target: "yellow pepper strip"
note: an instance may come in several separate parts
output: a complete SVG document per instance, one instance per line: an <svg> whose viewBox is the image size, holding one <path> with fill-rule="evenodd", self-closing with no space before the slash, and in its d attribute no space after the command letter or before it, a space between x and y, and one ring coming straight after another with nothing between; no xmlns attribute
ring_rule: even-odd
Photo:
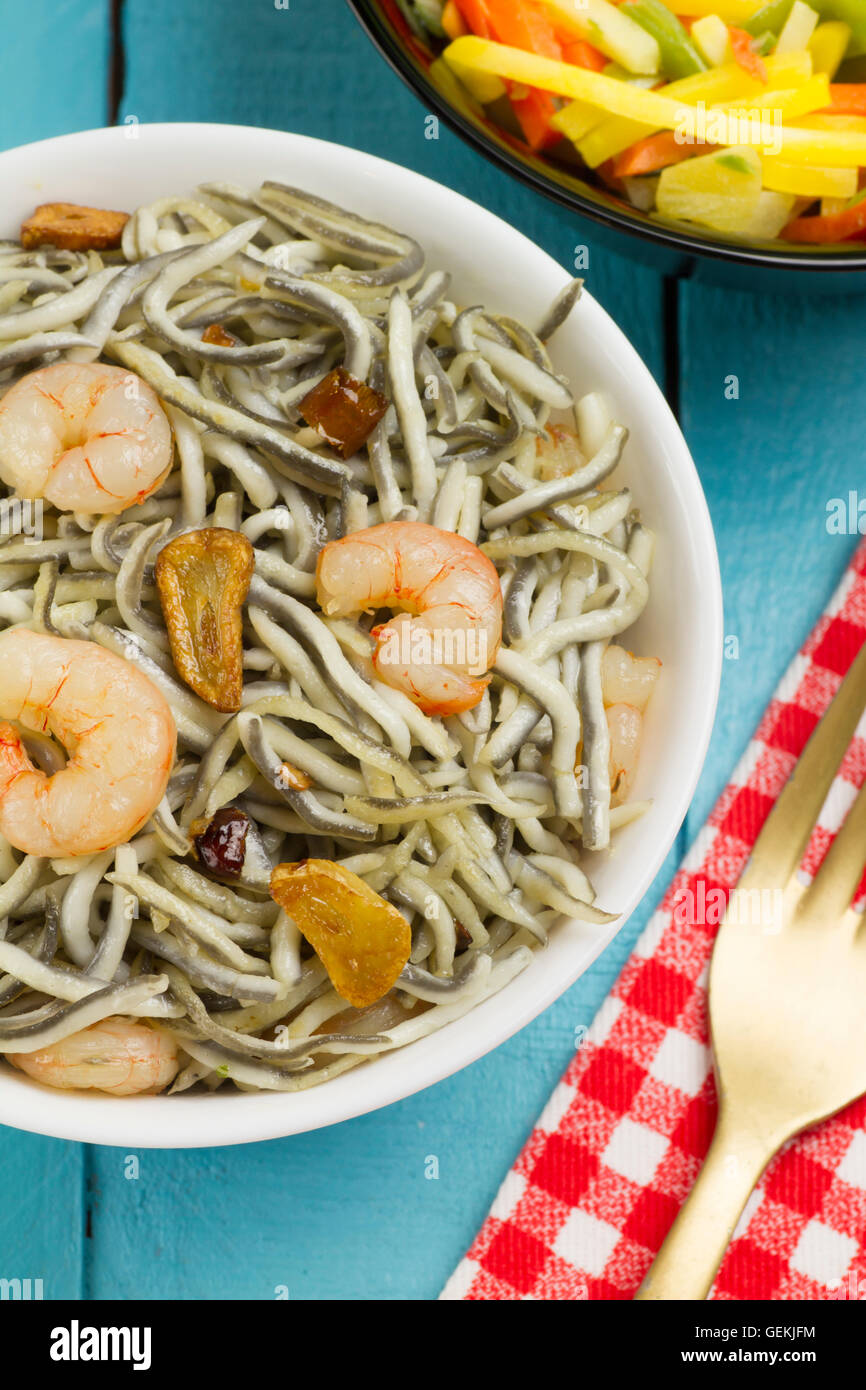
<svg viewBox="0 0 866 1390"><path fill-rule="evenodd" d="M751 109L774 113L779 110L781 120L804 117L821 110L830 104L829 80L826 75L820 75L809 79L797 88L769 91L759 96L749 99L745 104ZM731 103L724 108L731 113L744 114L742 107Z"/></svg>
<svg viewBox="0 0 866 1390"><path fill-rule="evenodd" d="M474 71L453 63L446 63L441 56L430 65L430 74L448 101L458 109L469 115L477 114L477 105L486 106L506 94L506 86L498 77Z"/></svg>
<svg viewBox="0 0 866 1390"><path fill-rule="evenodd" d="M573 101L552 117L550 123L558 132L576 144L585 139L589 134L603 123L611 124L600 108L583 101Z"/></svg>
<svg viewBox="0 0 866 1390"><path fill-rule="evenodd" d="M828 114L810 115L801 122L806 129L824 132L837 132L862 133L866 132L866 117L843 114Z"/></svg>
<svg viewBox="0 0 866 1390"><path fill-rule="evenodd" d="M764 189L810 198L837 197L847 200L856 194L858 186L858 172L855 168L839 169L790 164L774 156L765 156L762 160Z"/></svg>
<svg viewBox="0 0 866 1390"><path fill-rule="evenodd" d="M731 60L732 48L728 26L720 18L716 13L698 18L692 23L690 33L693 42L711 67L718 67Z"/></svg>
<svg viewBox="0 0 866 1390"><path fill-rule="evenodd" d="M845 168L866 166L866 119L850 117L851 125L842 129L821 127L816 122L826 118L810 117L804 121L803 127L783 127L783 154L796 162L809 162L812 158L830 167Z"/></svg>
<svg viewBox="0 0 866 1390"><path fill-rule="evenodd" d="M738 25L751 18L762 6L764 0L662 0L663 4L675 14L688 17L697 17L709 15L716 15L724 21Z"/></svg>
<svg viewBox="0 0 866 1390"><path fill-rule="evenodd" d="M712 110L723 110L739 120L758 119L761 113L769 113L772 119L768 124L771 130L775 129L772 121L797 118L821 110L829 104L829 83L826 76L808 79L798 88L761 90L759 94L712 102ZM610 118L601 125L590 127L585 135L577 137L578 150L588 167L595 168L639 140L652 133L647 127L618 118ZM557 129L570 136L567 117L570 107L566 107L553 121ZM594 109L581 103L586 112Z"/></svg>
<svg viewBox="0 0 866 1390"><path fill-rule="evenodd" d="M454 0L448 0L444 7L440 23L447 37L454 39L467 33L469 27L464 24L461 14Z"/></svg>
<svg viewBox="0 0 866 1390"><path fill-rule="evenodd" d="M592 71L472 36L457 39L447 50L465 66L573 99L583 99L614 114L635 119L653 127L673 130L682 135L683 142L702 140L707 134L707 114L656 91L646 90ZM847 130L817 130L784 125L779 132L783 153L791 163L814 162L833 167L866 166L866 134ZM740 124L722 112L712 112L712 137L717 143L762 148L767 142L763 131L742 131Z"/></svg>
<svg viewBox="0 0 866 1390"><path fill-rule="evenodd" d="M700 100L707 106L752 103L755 98L779 89L787 89L809 79L811 75L811 56L802 52L765 59L768 81L767 87L736 64L731 63L668 84L657 93L690 104ZM579 152L588 167L595 168L659 129L658 125L652 126L619 117L609 117L584 137L577 137ZM570 135L567 126L570 107L566 107L553 119L552 124L565 135Z"/></svg>
<svg viewBox="0 0 866 1390"><path fill-rule="evenodd" d="M593 133L593 140L587 141L571 133L571 108L576 104L582 109L586 106L584 102L569 104L552 118L551 124L564 135L580 143L579 152L588 166L593 168L619 153L637 141L655 132L659 128L623 117L606 117ZM702 99L708 104L750 96L752 91L762 90L760 83L733 63L720 68L712 69L671 83L660 89L665 95L687 101Z"/></svg>
<svg viewBox="0 0 866 1390"><path fill-rule="evenodd" d="M506 94L506 87L503 81L496 76L485 73L476 72L449 59L449 65L454 74L476 101L483 105L488 105L498 100Z"/></svg>
<svg viewBox="0 0 866 1390"><path fill-rule="evenodd" d="M815 73L824 73L832 80L842 62L850 41L852 32L849 26L841 21L829 21L817 27L810 38L808 47L812 55Z"/></svg>

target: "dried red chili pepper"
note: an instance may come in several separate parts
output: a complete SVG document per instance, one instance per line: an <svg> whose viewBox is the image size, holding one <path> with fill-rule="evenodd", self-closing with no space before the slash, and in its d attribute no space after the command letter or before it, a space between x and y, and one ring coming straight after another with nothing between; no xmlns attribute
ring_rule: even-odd
<svg viewBox="0 0 866 1390"><path fill-rule="evenodd" d="M236 346L237 340L232 336L219 323L215 323L208 326L202 334L201 342L220 346L229 347Z"/></svg>
<svg viewBox="0 0 866 1390"><path fill-rule="evenodd" d="M314 785L313 780L307 773L284 760L281 765L281 778L283 785L287 788L298 791L307 790Z"/></svg>
<svg viewBox="0 0 866 1390"><path fill-rule="evenodd" d="M388 402L382 394L353 376L342 366L332 371L304 398L299 407L304 420L322 436L328 444L345 458L351 457L367 439L388 409Z"/></svg>
<svg viewBox="0 0 866 1390"><path fill-rule="evenodd" d="M249 817L242 811L232 808L223 808L217 812L198 834L193 833L193 841L197 855L207 869L224 877L237 878L243 870L245 858L246 840L250 824Z"/></svg>

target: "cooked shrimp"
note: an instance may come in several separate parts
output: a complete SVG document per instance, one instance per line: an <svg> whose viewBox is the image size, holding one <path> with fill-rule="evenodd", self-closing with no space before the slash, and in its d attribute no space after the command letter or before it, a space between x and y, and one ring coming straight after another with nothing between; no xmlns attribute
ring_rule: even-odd
<svg viewBox="0 0 866 1390"><path fill-rule="evenodd" d="M602 694L605 705L628 704L643 713L655 687L661 668L661 662L655 657L640 658L616 644L611 644L605 650L602 661Z"/></svg>
<svg viewBox="0 0 866 1390"><path fill-rule="evenodd" d="M633 706L625 704L615 704L606 709L606 716L610 738L610 770L611 804L616 805L624 803L630 795L639 759L643 720L640 711Z"/></svg>
<svg viewBox="0 0 866 1390"><path fill-rule="evenodd" d="M639 761L644 712L657 682L662 664L657 658L641 658L614 643L605 648L602 660L602 694L610 737L610 780L612 805L623 804L630 794Z"/></svg>
<svg viewBox="0 0 866 1390"><path fill-rule="evenodd" d="M478 703L488 682L483 676L495 659L501 638L503 604L499 577L493 564L473 543L457 535L421 522L391 522L356 532L326 545L320 553L317 568L317 596L324 613L335 617L389 606L402 610L394 619L373 629L376 646L372 663L383 682L407 694L425 713L445 716L467 710Z"/></svg>
<svg viewBox="0 0 866 1390"><path fill-rule="evenodd" d="M0 717L18 722L25 730L52 733L70 754L67 764L51 776L34 768L12 723L0 723L0 831L12 845L29 854L52 857L84 855L125 843L147 820L163 797L175 756L176 726L165 697L136 666L92 643L13 629L0 634Z"/></svg>
<svg viewBox="0 0 866 1390"><path fill-rule="evenodd" d="M0 478L22 498L43 498L60 510L104 514L118 513L149 496L161 483L171 467L173 448L171 427L158 398L149 385L129 371L100 363L83 364L60 362L25 375L0 401Z"/></svg>
<svg viewBox="0 0 866 1390"><path fill-rule="evenodd" d="M565 476L577 470L587 461L583 452L576 432L566 425L548 424L546 434L539 437L536 444L538 477L544 481Z"/></svg>
<svg viewBox="0 0 866 1390"><path fill-rule="evenodd" d="M48 1086L61 1089L95 1089L119 1096L159 1092L175 1078L179 1068L176 1043L168 1034L157 1031L146 1024L119 1017L111 1017L78 1032L45 1049L29 1053L18 1053L8 1059L32 1078Z"/></svg>

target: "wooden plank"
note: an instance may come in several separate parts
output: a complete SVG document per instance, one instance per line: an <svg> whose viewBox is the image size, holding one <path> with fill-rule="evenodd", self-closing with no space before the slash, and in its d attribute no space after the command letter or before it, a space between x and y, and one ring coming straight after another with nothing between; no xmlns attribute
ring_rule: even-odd
<svg viewBox="0 0 866 1390"><path fill-rule="evenodd" d="M51 4L22 4L7 13L0 53L0 149L69 132L105 124L110 50L109 0L57 0Z"/></svg>
<svg viewBox="0 0 866 1390"><path fill-rule="evenodd" d="M625 960L650 906L666 885L679 857L673 853L646 902L596 967L539 1019L496 1051L433 1088L389 1108L330 1129L270 1143L217 1150L139 1153L138 1177L129 1177L129 1157L119 1150L94 1150L97 1198L93 1209L89 1284L92 1298L153 1299L425 1300L435 1298L482 1221L499 1186L574 1051L576 1044Z"/></svg>
<svg viewBox="0 0 866 1390"><path fill-rule="evenodd" d="M292 1299L434 1298L484 1216L494 1192L574 1050L577 1027L588 1025L676 864L675 852L643 906L592 972L517 1038L457 1076L401 1104L333 1129L245 1149L140 1154L140 1177L130 1179L122 1152L95 1150L96 1202L93 1212L89 1285L95 1298L273 1298L284 1288ZM571 265L576 245L590 246L588 284L631 337L661 380L664 370L660 280L596 246L592 230L492 168L442 126L437 140L425 139L425 111L381 62L339 0L277 12L269 7L214 6L206 0L126 0L127 89L121 113L142 121L208 119L274 126L354 145L417 169L473 197L524 231L565 265ZM436 1158L439 1178L425 1177Z"/></svg>
<svg viewBox="0 0 866 1390"><path fill-rule="evenodd" d="M53 5L21 5L7 19L0 54L0 147L5 148L70 131L98 126L105 122L110 45L109 0L57 0ZM86 1150L80 1145L60 1142L2 1127L0 1131L0 1189L4 1193L0 1215L0 1278L41 1279L45 1299L76 1298L84 1296L83 1249L85 1241Z"/></svg>
<svg viewBox="0 0 866 1390"><path fill-rule="evenodd" d="M0 1188L4 1195L0 1211L0 1279L31 1279L31 1296L48 1299L79 1298L84 1295L83 1252L85 1225L85 1147L26 1133L0 1126Z"/></svg>
<svg viewBox="0 0 866 1390"><path fill-rule="evenodd" d="M724 587L730 657L724 661L721 702L710 754L688 821L689 834L696 833L753 732L782 673L822 611L859 536L828 532L828 504L863 489L863 440L866 427L866 401L862 388L862 300L818 295L762 296L687 284L681 290L682 424L702 477L717 534Z"/></svg>
<svg viewBox="0 0 866 1390"><path fill-rule="evenodd" d="M577 219L486 162L442 124L431 128L425 107L386 66L341 0L277 9L267 0L258 6L214 5L211 0L188 0L182 7L170 0L126 0L125 23L127 84L121 114L148 121L208 120L275 127L356 147L406 165L480 202L525 233L563 265L573 270L576 248L588 247L587 283L631 339L660 381L664 370L660 335L661 289L656 274L605 250L592 223Z"/></svg>

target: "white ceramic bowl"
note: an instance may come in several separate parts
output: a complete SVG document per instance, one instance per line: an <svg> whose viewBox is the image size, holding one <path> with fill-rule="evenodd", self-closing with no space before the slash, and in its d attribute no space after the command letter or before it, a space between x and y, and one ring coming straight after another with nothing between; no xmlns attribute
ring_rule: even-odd
<svg viewBox="0 0 866 1390"><path fill-rule="evenodd" d="M554 358L579 392L600 388L613 395L618 417L632 431L622 469L658 542L649 606L628 641L637 651L662 657L665 670L649 711L636 796L653 798L652 810L618 836L611 853L597 856L592 871L601 904L622 916L605 930L578 923L563 927L521 976L465 1017L431 1036L306 1092L127 1098L49 1090L0 1063L0 1123L78 1141L138 1147L173 1147L236 1144L311 1130L387 1105L447 1077L510 1037L561 995L603 950L651 884L684 818L705 756L717 700L722 646L722 604L717 555L705 499L687 446L653 377L615 324L589 294L584 294L567 325L556 335ZM270 130L201 124L106 129L65 136L0 154L0 236L14 236L23 217L42 201L70 201L127 210L166 194L190 191L200 181L222 179L250 186L271 177L303 187L411 233L426 245L431 265L447 267L453 273L455 297L535 322L567 279L564 269L513 228L463 197L413 172L347 148Z"/></svg>

